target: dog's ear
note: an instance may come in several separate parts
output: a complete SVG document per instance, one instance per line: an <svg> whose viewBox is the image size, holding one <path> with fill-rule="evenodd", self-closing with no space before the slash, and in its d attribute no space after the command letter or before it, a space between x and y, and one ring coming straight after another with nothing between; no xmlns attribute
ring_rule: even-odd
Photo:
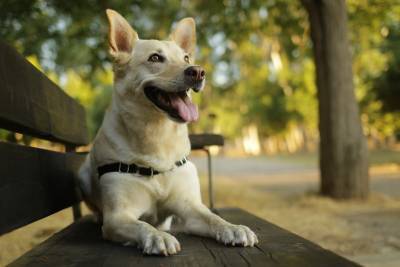
<svg viewBox="0 0 400 267"><path fill-rule="evenodd" d="M179 21L175 29L170 36L172 40L173 40L186 52L194 56L195 49L196 45L196 31L195 22L193 18L189 17L183 19Z"/></svg>
<svg viewBox="0 0 400 267"><path fill-rule="evenodd" d="M117 61L121 61L124 58L129 58L132 52L135 42L139 39L138 35L124 18L117 12L107 8L106 12L109 23L109 39L110 53Z"/></svg>

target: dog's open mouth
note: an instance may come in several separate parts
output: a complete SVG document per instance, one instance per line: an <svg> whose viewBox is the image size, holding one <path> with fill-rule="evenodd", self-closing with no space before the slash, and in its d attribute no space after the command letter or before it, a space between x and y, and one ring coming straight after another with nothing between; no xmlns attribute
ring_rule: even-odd
<svg viewBox="0 0 400 267"><path fill-rule="evenodd" d="M160 109L164 111L173 119L179 122L190 122L198 120L198 113L197 106L191 102L191 100L188 95L188 90L177 92L167 92L153 86L148 86L144 88L145 95L148 99Z"/></svg>

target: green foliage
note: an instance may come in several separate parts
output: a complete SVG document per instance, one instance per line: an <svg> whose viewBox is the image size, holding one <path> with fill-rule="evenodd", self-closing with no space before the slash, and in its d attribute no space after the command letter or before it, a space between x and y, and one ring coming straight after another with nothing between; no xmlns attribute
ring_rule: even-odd
<svg viewBox="0 0 400 267"><path fill-rule="evenodd" d="M376 94L378 99L384 103L382 107L385 111L390 112L399 112L400 110L400 43L400 28L399 24L397 24L387 28L388 35L383 47L382 52L388 55L388 63L386 67L383 71L381 75L376 80L374 86L379 89Z"/></svg>
<svg viewBox="0 0 400 267"><path fill-rule="evenodd" d="M87 108L90 129L93 137L101 122L102 117L111 97L112 85L111 65L107 53L107 23L104 10L109 7L117 10L127 18L138 32L141 38L167 38L172 23L185 16L194 16L198 27L199 51L197 61L207 70L208 84L203 94L193 96L201 108L201 119L198 124L191 125L192 131L219 131L230 137L240 136L244 126L256 124L261 137L282 135L296 125L314 134L317 128L317 107L314 68L307 16L299 1L282 0L206 1L151 0L147 1L98 0L82 1L30 0L2 0L0 4L0 35L38 66L40 65L47 74ZM368 134L382 138L398 133L400 128L399 109L400 67L400 3L396 0L348 0L349 23L355 87L363 116L364 126Z"/></svg>
<svg viewBox="0 0 400 267"><path fill-rule="evenodd" d="M396 1L379 1L375 0L363 1L353 0L349 2L349 7L352 48L354 52L353 65L357 95L360 101L362 116L366 133L370 136L379 140L383 140L400 132L400 96L398 88L400 84L398 80L400 57L400 32L398 26L400 22L400 2Z"/></svg>

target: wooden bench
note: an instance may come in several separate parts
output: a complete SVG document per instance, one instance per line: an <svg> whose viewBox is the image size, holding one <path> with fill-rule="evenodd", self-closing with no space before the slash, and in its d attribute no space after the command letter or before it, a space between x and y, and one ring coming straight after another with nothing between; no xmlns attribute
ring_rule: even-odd
<svg viewBox="0 0 400 267"><path fill-rule="evenodd" d="M216 212L231 222L248 225L257 233L260 242L255 248L226 247L211 239L178 234L183 250L177 255L170 257L143 256L137 249L102 240L100 226L88 217L81 218L79 205L80 201L74 182L74 176L85 155L73 152L76 147L89 143L84 109L30 64L12 48L0 41L0 127L5 129L64 144L65 152L56 152L4 142L0 142L0 235L72 206L75 221L69 226L57 233L10 264L10 266L151 266L358 266L358 265L298 236L239 209L217 209ZM192 148L206 150L210 163L211 159L207 146L212 145L223 145L223 138L212 135L191 135Z"/></svg>

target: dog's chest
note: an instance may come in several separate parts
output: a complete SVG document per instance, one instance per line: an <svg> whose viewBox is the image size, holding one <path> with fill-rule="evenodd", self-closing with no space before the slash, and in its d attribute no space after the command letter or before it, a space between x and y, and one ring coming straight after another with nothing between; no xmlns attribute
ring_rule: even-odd
<svg viewBox="0 0 400 267"><path fill-rule="evenodd" d="M165 201L169 198L168 185L161 182L156 179L152 179L148 184L148 188L151 193L152 198L152 202L150 206L141 217L141 220L145 221L155 226L159 225L163 221L164 221L166 217L170 215L165 208Z"/></svg>
<svg viewBox="0 0 400 267"><path fill-rule="evenodd" d="M140 218L140 220L144 221L156 227L161 224L165 221L166 217L167 217L173 214L171 214L165 210L163 208L161 205L155 205L150 209L145 212Z"/></svg>

